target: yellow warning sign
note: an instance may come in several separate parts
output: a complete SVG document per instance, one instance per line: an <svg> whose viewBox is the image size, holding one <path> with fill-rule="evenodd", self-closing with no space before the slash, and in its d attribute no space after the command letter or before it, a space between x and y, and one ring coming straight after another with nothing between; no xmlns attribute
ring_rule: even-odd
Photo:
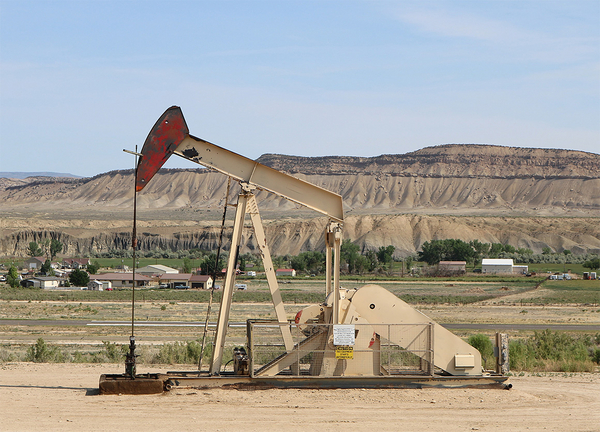
<svg viewBox="0 0 600 432"><path fill-rule="evenodd" d="M337 346L336 349L336 359L353 359L353 346Z"/></svg>

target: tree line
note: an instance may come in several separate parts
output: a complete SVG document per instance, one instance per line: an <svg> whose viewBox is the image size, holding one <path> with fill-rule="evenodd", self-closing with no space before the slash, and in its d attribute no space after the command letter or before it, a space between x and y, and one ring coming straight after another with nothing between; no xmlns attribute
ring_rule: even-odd
<svg viewBox="0 0 600 432"><path fill-rule="evenodd" d="M418 252L418 259L432 266L442 261L463 261L473 265L479 264L483 258L509 258L518 263L536 263L581 264L585 267L593 270L600 268L599 257L595 254L574 255L571 251L566 249L559 253L555 253L548 247L543 248L541 254L534 254L532 250L527 248L517 248L499 243L483 243L476 240L467 242L457 239L445 239L422 243L422 251Z"/></svg>

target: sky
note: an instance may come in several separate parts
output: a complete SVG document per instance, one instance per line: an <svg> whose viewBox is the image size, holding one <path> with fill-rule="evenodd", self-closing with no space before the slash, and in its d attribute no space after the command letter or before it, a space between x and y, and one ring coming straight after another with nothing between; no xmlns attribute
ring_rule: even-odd
<svg viewBox="0 0 600 432"><path fill-rule="evenodd" d="M471 143L507 146L568 149L600 153L600 0L396 1L182 1L134 1L0 0L0 172L57 172L89 177L112 170L132 168L136 159L122 150L141 148L150 129L168 106L181 106L191 134L253 159L267 153L307 156L404 154L426 147L452 143ZM199 168L196 164L175 156L166 163L168 168Z"/></svg>

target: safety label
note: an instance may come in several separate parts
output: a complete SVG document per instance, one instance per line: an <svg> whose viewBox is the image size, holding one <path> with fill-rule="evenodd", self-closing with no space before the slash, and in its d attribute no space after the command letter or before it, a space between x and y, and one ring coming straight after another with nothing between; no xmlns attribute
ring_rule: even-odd
<svg viewBox="0 0 600 432"><path fill-rule="evenodd" d="M353 346L336 346L336 359L353 359Z"/></svg>

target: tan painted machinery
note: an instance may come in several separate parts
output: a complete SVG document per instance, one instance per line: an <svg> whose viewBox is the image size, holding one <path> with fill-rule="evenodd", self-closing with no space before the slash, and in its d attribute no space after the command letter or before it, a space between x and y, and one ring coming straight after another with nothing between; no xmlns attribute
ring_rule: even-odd
<svg viewBox="0 0 600 432"><path fill-rule="evenodd" d="M125 375L101 375L100 393L147 393L178 386L260 386L321 388L326 387L363 387L486 386L510 388L505 373L508 369L508 350L506 336L498 334L496 347L497 363L495 371L483 371L480 352L379 285L367 285L359 289L346 290L340 287L340 254L344 216L341 196L190 135L180 107L171 107L158 120L145 141L136 170L136 192L141 191L171 155L175 154L222 173L239 182L241 189L237 201L230 251L214 340L213 353L208 370L139 375L130 367ZM325 230L326 262L325 294L323 303L300 310L293 321L288 321L260 216L255 193L258 189L270 192L328 216L328 222ZM236 274L236 262L246 215L250 216L256 241L261 254L277 320L248 320L246 328L246 346L233 349L233 370L223 369L223 360Z"/></svg>

